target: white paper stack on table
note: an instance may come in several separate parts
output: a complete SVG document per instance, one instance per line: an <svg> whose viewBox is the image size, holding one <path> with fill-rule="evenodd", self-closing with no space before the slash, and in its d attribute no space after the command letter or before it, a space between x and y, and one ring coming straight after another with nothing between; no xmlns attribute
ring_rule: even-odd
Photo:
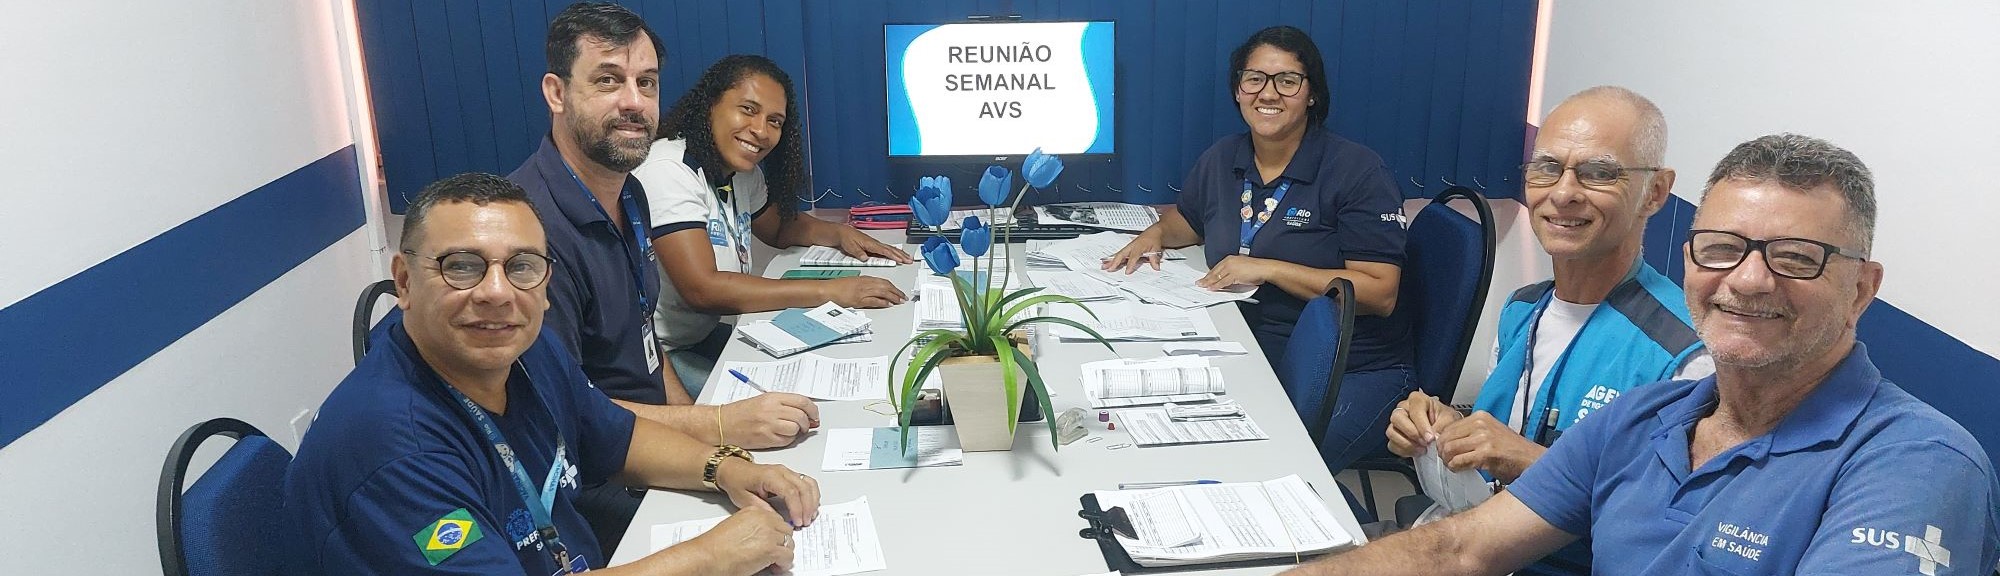
<svg viewBox="0 0 2000 576"><path fill-rule="evenodd" d="M821 505L817 519L810 525L793 533L794 545L794 565L790 574L797 576L834 576L886 569L886 564L868 500L865 496L846 503ZM720 524L727 516L667 524L657 524L651 527L651 550L655 552L696 537Z"/></svg>
<svg viewBox="0 0 2000 576"><path fill-rule="evenodd" d="M963 328L963 315L959 307L956 290L950 277L927 273L919 274L914 302L914 327L917 332L933 329L959 330ZM997 273L989 275L990 270L981 269L977 277L987 279L991 289L1001 288L1000 280L1010 273L1006 267L1001 267ZM1017 279L1008 280L1008 291L1027 287L1024 282ZM969 269L963 268L957 271L961 278L971 279L975 278Z"/></svg>
<svg viewBox="0 0 2000 576"><path fill-rule="evenodd" d="M1050 304L1047 314L1069 319L1090 327L1109 340L1141 341L1218 340L1219 334L1213 321L1205 310L1189 310L1168 306L1127 301L1109 301L1088 304L1088 310L1096 315L1094 319L1082 309L1070 304ZM1051 334L1062 340L1090 340L1089 334L1072 326L1058 324L1050 326Z"/></svg>
<svg viewBox="0 0 2000 576"><path fill-rule="evenodd" d="M1068 239L1054 240L1030 240L1027 244L1027 261L1031 264L1061 265L1075 271L1101 268L1101 262L1121 250L1134 239L1136 235L1111 232L1100 232ZM1168 260L1181 260L1187 257L1176 250L1166 250L1163 257Z"/></svg>
<svg viewBox="0 0 2000 576"><path fill-rule="evenodd" d="M1358 546L1360 542L1342 528L1318 494L1297 475L1261 482L1194 485L1150 489L1094 492L1100 507L1107 510L1114 506L1124 508L1139 538L1116 537L1134 562L1145 567L1180 566L1312 555ZM1190 543L1172 544L1191 533L1195 536Z"/></svg>
<svg viewBox="0 0 2000 576"><path fill-rule="evenodd" d="M736 329L740 338L774 357L782 357L838 341L845 341L869 329L870 320L864 313L829 302L809 310L796 308L783 311L770 320L746 323Z"/></svg>
<svg viewBox="0 0 2000 576"><path fill-rule="evenodd" d="M1066 296L1081 301L1121 300L1127 298L1127 293L1109 284L1082 273L1064 270L1039 270L1031 267L1025 273L1030 284L1044 289L1040 294L1052 294Z"/></svg>
<svg viewBox="0 0 2000 576"><path fill-rule="evenodd" d="M1143 231L1158 220L1157 211L1149 206L1115 202L1078 202L1035 206L1038 224L1079 225L1136 232Z"/></svg>
<svg viewBox="0 0 2000 576"><path fill-rule="evenodd" d="M886 382L888 361L886 357L839 359L808 353L782 360L761 362L727 361L721 363L715 371L716 390L705 403L719 405L753 397L766 392L785 392L798 394L817 400L839 401L860 400L887 400ZM731 374L732 369L750 378L750 383L742 382Z"/></svg>
<svg viewBox="0 0 2000 576"><path fill-rule="evenodd" d="M1146 302L1164 304L1186 309L1201 308L1250 298L1257 288L1253 285L1236 286L1223 290L1208 290L1195 284L1207 274L1188 265L1177 262L1162 262L1158 271L1149 266L1142 266L1129 274L1121 270L1106 271L1096 267L1085 268L1081 272L1094 278L1114 285ZM1072 270L1077 270L1077 264L1071 263Z"/></svg>
<svg viewBox="0 0 2000 576"><path fill-rule="evenodd" d="M888 258L880 257L871 257L866 260L861 260L847 255L832 247L824 246L810 246L801 256L800 265L811 267L893 267L899 265L896 261Z"/></svg>
<svg viewBox="0 0 2000 576"><path fill-rule="evenodd" d="M957 466L962 464L963 452L953 429L943 426L921 426L912 428L909 450L903 450L902 430L894 427L830 429L826 431L826 449L821 470L829 472L863 470L944 466Z"/></svg>
<svg viewBox="0 0 2000 576"><path fill-rule="evenodd" d="M1225 391L1222 371L1211 365L1207 358L1182 356L1147 359L1115 359L1085 363L1081 366L1083 391L1092 408L1112 408L1173 403L1210 402Z"/></svg>
<svg viewBox="0 0 2000 576"><path fill-rule="evenodd" d="M957 230L962 228L964 219L969 216L976 216L988 227L1010 226L1016 223L1015 217L1006 208L1001 208L990 211L984 208L971 209L952 210L944 223L939 226L939 230Z"/></svg>
<svg viewBox="0 0 2000 576"><path fill-rule="evenodd" d="M1226 418L1205 418L1190 420L1175 419L1167 406L1122 409L1115 414L1121 431L1127 432L1135 445L1143 447L1150 446L1231 442L1269 439L1268 435L1248 415Z"/></svg>

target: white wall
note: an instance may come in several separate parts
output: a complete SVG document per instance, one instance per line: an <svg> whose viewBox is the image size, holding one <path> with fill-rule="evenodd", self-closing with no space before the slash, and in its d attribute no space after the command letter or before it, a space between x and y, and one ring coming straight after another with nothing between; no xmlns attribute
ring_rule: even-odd
<svg viewBox="0 0 2000 576"><path fill-rule="evenodd" d="M1685 0L1670 2L1631 0L1557 1L1554 5L1543 102L1550 107L1567 95L1597 84L1621 84L1649 97L1663 109L1671 129L1667 164L1680 170L1674 193L1696 204L1708 171L1734 145L1764 134L1789 131L1823 138L1854 152L1874 170L1880 214L1874 256L1888 269L1880 297L1988 355L2000 356L2000 306L1992 299L2000 268L1985 251L2000 245L2000 198L1990 166L2000 154L2000 36L2000 3L1980 0L1895 2L1856 0Z"/></svg>
<svg viewBox="0 0 2000 576"><path fill-rule="evenodd" d="M348 0L186 0L165 3L76 0L0 3L0 73L11 85L0 96L0 259L0 309L13 304L356 141L358 117ZM298 443L291 419L314 408L351 366L347 316L362 285L381 276L378 198L369 198L369 225L360 227L0 451L0 573L145 574L160 570L153 522L155 485L170 441L191 424L221 415L245 419L291 449ZM62 382L17 382L0 373L0 403L25 387L76 385ZM362 134L363 172L354 181L373 183L372 136Z"/></svg>

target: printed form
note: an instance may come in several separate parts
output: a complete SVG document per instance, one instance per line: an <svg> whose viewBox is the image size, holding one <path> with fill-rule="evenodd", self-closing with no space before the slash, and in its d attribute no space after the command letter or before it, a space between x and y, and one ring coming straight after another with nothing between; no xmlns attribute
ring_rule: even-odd
<svg viewBox="0 0 2000 576"><path fill-rule="evenodd" d="M719 387L705 404L720 405L757 396L767 391L796 393L816 400L844 401L851 400L885 400L887 392L885 385L888 362L886 357L838 359L807 353L785 360L766 362L725 361L715 370L714 385ZM749 377L755 386L744 383L727 372L733 369Z"/></svg>
<svg viewBox="0 0 2000 576"><path fill-rule="evenodd" d="M868 500L865 496L846 503L821 505L818 519L809 526L794 532L794 564L791 574L795 576L834 576L886 569L886 564ZM651 527L651 550L655 552L698 536L723 522L727 516L657 525Z"/></svg>

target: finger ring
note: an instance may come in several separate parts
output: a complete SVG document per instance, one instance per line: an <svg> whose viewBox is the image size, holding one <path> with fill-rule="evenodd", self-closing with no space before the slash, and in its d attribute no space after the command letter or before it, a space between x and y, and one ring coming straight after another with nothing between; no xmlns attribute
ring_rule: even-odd
<svg viewBox="0 0 2000 576"><path fill-rule="evenodd" d="M785 539L781 543L781 547L790 547L793 543L793 539L791 535L787 535Z"/></svg>
<svg viewBox="0 0 2000 576"><path fill-rule="evenodd" d="M1405 408L1401 406L1398 406L1393 409L1393 411L1398 412L1407 412L1406 408Z"/></svg>
<svg viewBox="0 0 2000 576"><path fill-rule="evenodd" d="M799 472L798 477L801 479L809 479L808 475Z"/></svg>

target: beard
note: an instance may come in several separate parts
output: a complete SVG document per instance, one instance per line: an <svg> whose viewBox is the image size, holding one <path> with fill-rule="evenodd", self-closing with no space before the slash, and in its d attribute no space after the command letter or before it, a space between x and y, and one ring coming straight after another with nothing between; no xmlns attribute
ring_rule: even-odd
<svg viewBox="0 0 2000 576"><path fill-rule="evenodd" d="M640 114L635 112L614 117L594 126L588 124L580 117L570 116L566 122L577 142L581 144L586 158L616 172L627 173L638 167L647 158L651 142L651 137L622 138L615 136L615 126L622 124L638 124L646 126L649 135L655 128L655 124Z"/></svg>
<svg viewBox="0 0 2000 576"><path fill-rule="evenodd" d="M1795 368L1812 360L1831 347L1847 330L1835 313L1825 310L1806 311L1809 316L1801 316L1796 308L1719 292L1709 302L1742 310L1778 312L1795 319L1792 332L1777 342L1761 342L1765 348L1746 349L1741 335L1713 333L1708 317L1728 313L1703 307L1690 311L1698 336L1710 345L1706 346L1716 364L1752 369Z"/></svg>

